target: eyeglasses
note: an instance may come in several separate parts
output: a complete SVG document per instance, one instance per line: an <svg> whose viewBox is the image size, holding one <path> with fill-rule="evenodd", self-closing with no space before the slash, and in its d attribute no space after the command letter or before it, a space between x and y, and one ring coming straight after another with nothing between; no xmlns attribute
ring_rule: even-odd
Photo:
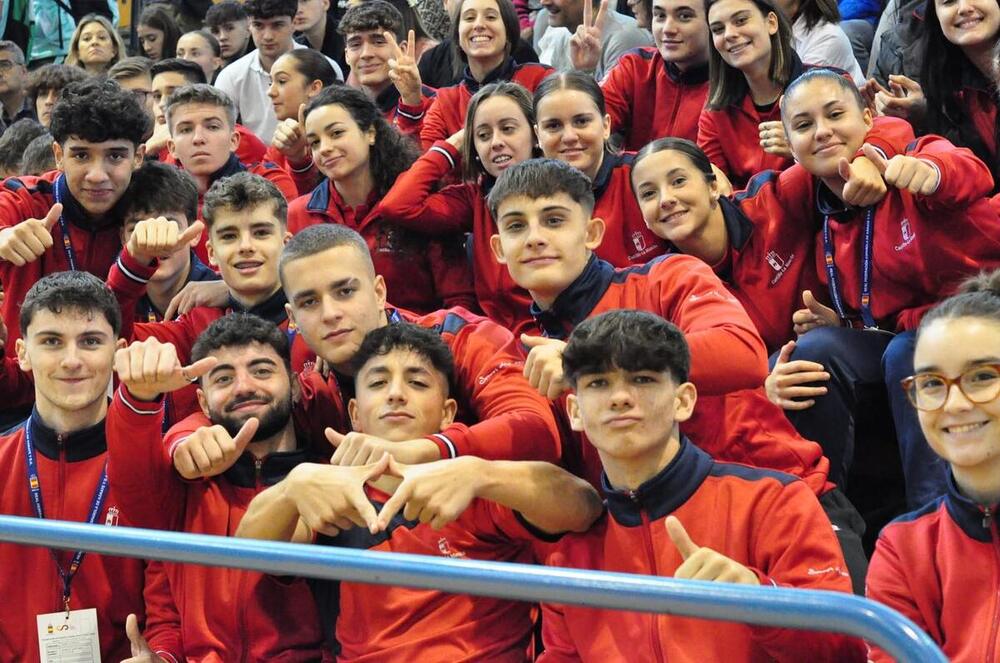
<svg viewBox="0 0 1000 663"><path fill-rule="evenodd" d="M932 412L941 409L947 401L953 385L957 386L966 399L975 404L984 404L997 399L1000 394L1000 364L981 364L968 369L955 379L936 373L920 373L902 380L901 384L910 401L919 411Z"/></svg>
<svg viewBox="0 0 1000 663"><path fill-rule="evenodd" d="M133 89L129 91L137 100L143 106L153 91L136 89Z"/></svg>
<svg viewBox="0 0 1000 663"><path fill-rule="evenodd" d="M21 64L10 60L0 60L0 72L4 72L12 70L15 66L22 66Z"/></svg>

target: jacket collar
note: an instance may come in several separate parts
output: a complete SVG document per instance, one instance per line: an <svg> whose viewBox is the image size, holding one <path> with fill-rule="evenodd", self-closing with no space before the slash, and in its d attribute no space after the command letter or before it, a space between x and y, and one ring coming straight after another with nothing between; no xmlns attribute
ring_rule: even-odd
<svg viewBox="0 0 1000 663"><path fill-rule="evenodd" d="M477 81L472 75L468 66L465 67L462 78L462 82L471 93L475 94L481 87L494 82L502 80L511 80L516 70L517 66L512 57L508 56L498 67L487 74L483 81Z"/></svg>
<svg viewBox="0 0 1000 663"><path fill-rule="evenodd" d="M646 513L649 520L659 520L673 512L690 499L711 471L713 460L682 435L678 453L660 473L643 483L638 489L630 491L619 491L611 486L606 475L602 473L602 488L606 495L608 511L615 521L626 527L635 527L642 524L642 512Z"/></svg>
<svg viewBox="0 0 1000 663"><path fill-rule="evenodd" d="M30 432L34 448L45 457L54 460L58 460L62 449L65 453L65 459L69 462L83 461L98 456L106 451L105 426L104 420L92 426L66 434L59 434L43 422L37 411L34 407L31 415L26 423L30 428Z"/></svg>
<svg viewBox="0 0 1000 663"><path fill-rule="evenodd" d="M709 66L707 62L703 65L690 68L685 71L680 70L678 66L671 62L664 62L665 70L669 78L675 83L683 85L697 85L707 82L709 78Z"/></svg>
<svg viewBox="0 0 1000 663"><path fill-rule="evenodd" d="M190 253L190 266L185 283L218 280L218 275L210 268L200 261L193 249ZM137 304L137 311L141 321L161 321L161 312L157 310L148 294L144 294Z"/></svg>
<svg viewBox="0 0 1000 663"><path fill-rule="evenodd" d="M831 191L822 180L816 178L816 201L817 209L821 215L830 217L830 218L839 222L845 222L850 220L855 214L855 209L848 205Z"/></svg>
<svg viewBox="0 0 1000 663"><path fill-rule="evenodd" d="M628 153L615 153L605 149L604 158L592 184L595 200L600 200L610 184L615 169L623 165L631 166L634 161L634 154Z"/></svg>
<svg viewBox="0 0 1000 663"><path fill-rule="evenodd" d="M246 170L239 160L235 153L231 153L225 164L210 176L210 181L213 183L222 178L227 177Z"/></svg>
<svg viewBox="0 0 1000 663"><path fill-rule="evenodd" d="M586 266L579 276L556 299L551 308L543 311L536 303L531 303L530 312L545 336L560 339L567 338L575 326L586 318L605 294L613 279L615 270L611 264L592 254Z"/></svg>
<svg viewBox="0 0 1000 663"><path fill-rule="evenodd" d="M383 115L389 112L395 108L400 99L400 94L395 85L389 84L384 90L377 95L374 101L376 105Z"/></svg>
<svg viewBox="0 0 1000 663"><path fill-rule="evenodd" d="M63 205L63 217L67 223L92 232L104 229L119 223L121 217L117 209L122 201L118 201L110 211L100 218L95 219L88 214L70 191L65 173L60 173L53 184L54 194L58 191L58 196Z"/></svg>
<svg viewBox="0 0 1000 663"><path fill-rule="evenodd" d="M224 475L229 482L240 487L251 488L256 486L258 477L261 484L271 486L281 481L298 464L305 462L309 459L306 449L301 448L291 451L273 452L260 459L258 471L258 459L246 450L231 467L225 471Z"/></svg>
<svg viewBox="0 0 1000 663"><path fill-rule="evenodd" d="M948 512L953 521L959 526L966 535L975 540L987 543L991 541L991 532L990 523L986 516L983 506L963 495L960 491L951 472L948 472L947 492L944 498ZM997 504L991 510L995 512ZM994 513L993 518L998 518Z"/></svg>
<svg viewBox="0 0 1000 663"><path fill-rule="evenodd" d="M739 251L743 249L753 233L753 225L737 204L725 196L721 196L718 201L722 209L724 223L727 231L729 246L726 251L726 257L712 268L723 282L731 282L732 274L732 249Z"/></svg>
<svg viewBox="0 0 1000 663"><path fill-rule="evenodd" d="M287 320L287 313L284 305L288 302L283 289L279 288L272 296L260 303L248 308L243 305L230 295L228 307L228 312L246 313L253 314L280 326Z"/></svg>

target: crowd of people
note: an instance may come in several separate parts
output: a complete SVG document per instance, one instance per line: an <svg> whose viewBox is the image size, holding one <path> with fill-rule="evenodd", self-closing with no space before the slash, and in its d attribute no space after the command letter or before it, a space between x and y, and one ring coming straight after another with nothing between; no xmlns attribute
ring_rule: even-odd
<svg viewBox="0 0 1000 663"><path fill-rule="evenodd" d="M858 1L806 0L542 0L359 0L226 0L143 4L131 54L109 10L77 16L64 52L41 58L10 40L0 41L0 431L0 514L372 550L860 594L898 610L927 632L954 662L981 663L999 652L1000 539L995 513L1000 501L1000 2L984 0ZM540 605L421 589L326 581L0 543L0 661L214 661L892 661L879 647L851 636L549 603Z"/></svg>

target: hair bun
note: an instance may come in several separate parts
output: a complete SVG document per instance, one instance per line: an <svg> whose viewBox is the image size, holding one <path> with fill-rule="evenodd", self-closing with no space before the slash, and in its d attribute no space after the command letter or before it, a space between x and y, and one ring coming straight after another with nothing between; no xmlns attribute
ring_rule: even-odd
<svg viewBox="0 0 1000 663"><path fill-rule="evenodd" d="M1000 297L1000 270L995 270L991 272L980 272L978 275L971 277L959 286L958 293L966 293L985 292Z"/></svg>

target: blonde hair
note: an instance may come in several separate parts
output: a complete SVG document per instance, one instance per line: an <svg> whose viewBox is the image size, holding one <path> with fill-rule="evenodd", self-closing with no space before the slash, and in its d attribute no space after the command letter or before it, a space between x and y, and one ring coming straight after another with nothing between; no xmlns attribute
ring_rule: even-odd
<svg viewBox="0 0 1000 663"><path fill-rule="evenodd" d="M68 54L65 60L65 64L82 68L86 68L79 57L79 43L83 29L93 23L99 23L108 32L116 52L106 66L106 70L127 56L126 47L120 35L108 19L98 14L88 14L80 20L72 35Z"/></svg>

